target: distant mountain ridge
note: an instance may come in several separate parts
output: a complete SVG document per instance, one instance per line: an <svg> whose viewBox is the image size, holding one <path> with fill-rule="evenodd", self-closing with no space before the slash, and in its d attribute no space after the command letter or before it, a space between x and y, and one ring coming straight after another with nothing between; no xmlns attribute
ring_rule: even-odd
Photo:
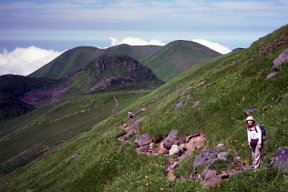
<svg viewBox="0 0 288 192"><path fill-rule="evenodd" d="M195 42L178 40L179 41L174 41L164 46L146 45L148 46L132 46L124 44L111 47L105 49L101 49L93 47L76 47L65 52L46 65L29 75L31 77L43 77L57 79L67 77L69 74L78 69L83 69L87 66L89 62L103 55L127 55L142 63L153 71L159 79L166 82L180 73L193 66L214 57L221 55L221 54L213 50Z"/></svg>
<svg viewBox="0 0 288 192"><path fill-rule="evenodd" d="M103 55L113 55L117 54L126 55L130 56L140 61L145 57L158 50L161 46L131 46L123 44L123 45L114 46L106 49L102 49L94 47L87 47L83 46L74 48L67 51L62 54L55 59L29 75L31 77L42 77L54 79L60 79L66 77L74 71L78 69L84 69L89 62Z"/></svg>

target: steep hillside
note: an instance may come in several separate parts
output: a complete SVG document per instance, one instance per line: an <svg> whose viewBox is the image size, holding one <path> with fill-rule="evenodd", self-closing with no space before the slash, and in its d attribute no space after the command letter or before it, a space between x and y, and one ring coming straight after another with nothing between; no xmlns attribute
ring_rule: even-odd
<svg viewBox="0 0 288 192"><path fill-rule="evenodd" d="M78 134L88 131L96 124L108 117L116 115L123 108L151 91L126 91L124 92L113 92L109 93L93 94L82 96L73 97L34 111L9 121L0 122L0 174L10 172L19 167L22 166L38 157L57 146L69 141Z"/></svg>
<svg viewBox="0 0 288 192"><path fill-rule="evenodd" d="M175 41L166 45L154 53L142 60L143 64L151 69L161 80L166 82L168 81L180 73L188 69L194 65L201 63L205 61L214 57L220 56L221 54L202 45L191 41Z"/></svg>
<svg viewBox="0 0 288 192"><path fill-rule="evenodd" d="M200 65L196 65L152 92L128 106L115 116L108 118L94 126L91 130L48 152L39 159L12 173L1 177L0 188L4 191L23 191L30 189L37 191L99 191L103 192L126 191L148 192L153 191L206 191L218 192L229 191L277 191L286 192L288 184L287 177L282 170L276 169L270 166L270 158L274 156L278 147L287 145L288 111L288 84L287 79L288 61L273 69L271 64L288 46L288 24L252 44L249 48L212 59ZM267 140L264 149L262 167L257 171L241 170L237 172L238 165L230 162L240 162L243 166L251 163L251 154L247 145L245 118L244 112L251 107L257 110L253 112L253 117L267 129ZM207 174L201 175L204 168L194 166L196 160L202 149L211 149L212 153L216 146L227 154L227 160L219 160L209 164L209 168L214 169L215 175L227 170L236 170L235 175L228 175L229 179L211 188L206 188L198 181L202 178L208 180ZM168 155L164 148L167 144L181 145L191 141L200 142L191 153ZM136 117L132 120L127 120L126 114L130 110L134 111ZM175 177L173 182L168 180L173 173ZM182 161L175 161L183 157ZM192 138L203 138L197 140Z"/></svg>
<svg viewBox="0 0 288 192"><path fill-rule="evenodd" d="M32 110L35 109L36 105L41 105L41 103L37 102L35 97L33 97L34 103L26 102L27 97L23 98L24 94L32 90L42 90L43 93L45 92L46 94L41 94L41 100L48 102L52 99L52 95L48 94L49 90L55 88L61 84L63 80L54 80L43 78L34 78L22 76L14 75L4 75L0 77L0 121L6 119L13 118Z"/></svg>
<svg viewBox="0 0 288 192"><path fill-rule="evenodd" d="M120 45L105 49L101 49L94 47L77 47L69 50L65 52L46 65L29 75L31 77L42 77L54 79L59 79L64 78L71 74L79 69L84 69L90 61L95 59L100 56L105 55L113 55L117 54L122 55L127 55L141 61L145 57L153 53L158 50L159 46L138 46Z"/></svg>

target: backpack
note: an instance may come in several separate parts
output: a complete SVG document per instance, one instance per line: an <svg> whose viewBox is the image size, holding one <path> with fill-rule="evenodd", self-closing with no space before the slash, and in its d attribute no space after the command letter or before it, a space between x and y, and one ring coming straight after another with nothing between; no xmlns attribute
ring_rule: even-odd
<svg viewBox="0 0 288 192"><path fill-rule="evenodd" d="M265 127L260 124L256 124L256 127L257 125L260 129L262 134L262 139L265 140L266 136L266 132L264 128ZM257 130L257 128L255 128L256 133L258 133Z"/></svg>

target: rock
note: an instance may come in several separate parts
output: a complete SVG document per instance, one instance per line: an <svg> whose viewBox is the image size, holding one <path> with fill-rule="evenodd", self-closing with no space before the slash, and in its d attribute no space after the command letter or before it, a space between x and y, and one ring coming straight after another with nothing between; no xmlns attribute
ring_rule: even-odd
<svg viewBox="0 0 288 192"><path fill-rule="evenodd" d="M178 130L172 130L168 135L163 141L163 146L168 150L170 150L173 144L176 144L177 140L177 138Z"/></svg>
<svg viewBox="0 0 288 192"><path fill-rule="evenodd" d="M191 106L193 107L197 107L200 103L200 101L198 101L194 102L195 103Z"/></svg>
<svg viewBox="0 0 288 192"><path fill-rule="evenodd" d="M272 62L272 66L273 68L277 67L282 64L288 61L288 48L286 49Z"/></svg>
<svg viewBox="0 0 288 192"><path fill-rule="evenodd" d="M174 144L175 145L172 145L171 149L169 151L169 155L179 154L180 150L180 147L179 146Z"/></svg>
<svg viewBox="0 0 288 192"><path fill-rule="evenodd" d="M171 165L170 169L173 170L176 168L179 163L180 162L175 162Z"/></svg>
<svg viewBox="0 0 288 192"><path fill-rule="evenodd" d="M241 162L241 158L239 156L235 156L233 159L233 162L237 164L237 163Z"/></svg>
<svg viewBox="0 0 288 192"><path fill-rule="evenodd" d="M269 79L276 75L278 73L275 71L270 73L269 73L266 78L267 79Z"/></svg>
<svg viewBox="0 0 288 192"><path fill-rule="evenodd" d="M224 160L222 161L227 161L226 155L227 157L228 152L221 152L217 154L217 159Z"/></svg>
<svg viewBox="0 0 288 192"><path fill-rule="evenodd" d="M288 172L288 146L283 146L285 147L280 147L277 149L276 156L271 159L271 164L278 168L283 169L287 172Z"/></svg>
<svg viewBox="0 0 288 192"><path fill-rule="evenodd" d="M218 146L212 149L201 150L203 151L198 155L193 163L193 167L197 167L202 165L206 165L211 163L216 160L215 156L217 152L218 151L226 148L225 147L224 145L220 145L220 147L218 144Z"/></svg>
<svg viewBox="0 0 288 192"><path fill-rule="evenodd" d="M129 124L125 123L124 124L120 126L120 129L124 130L128 125Z"/></svg>
<svg viewBox="0 0 288 192"><path fill-rule="evenodd" d="M220 148L225 147L225 145L221 143L219 144L215 147Z"/></svg>
<svg viewBox="0 0 288 192"><path fill-rule="evenodd" d="M229 178L230 174L228 172L224 171L222 171L220 175L217 176L221 178L223 179L225 179Z"/></svg>
<svg viewBox="0 0 288 192"><path fill-rule="evenodd" d="M66 163L69 163L75 159L80 155L78 154L73 154L73 155L65 160Z"/></svg>
<svg viewBox="0 0 288 192"><path fill-rule="evenodd" d="M26 192L33 192L35 190L31 189L26 189Z"/></svg>
<svg viewBox="0 0 288 192"><path fill-rule="evenodd" d="M140 106L140 111L142 112L146 111L146 107L142 106L141 108Z"/></svg>
<svg viewBox="0 0 288 192"><path fill-rule="evenodd" d="M152 139L150 138L149 134L145 133L146 134L143 134L139 136L135 139L135 141L138 145L138 146L142 147L140 146L150 145L148 144L152 143Z"/></svg>
<svg viewBox="0 0 288 192"><path fill-rule="evenodd" d="M159 145L159 147L157 153L160 154L166 154L168 152L166 148L163 146L163 142L162 141Z"/></svg>
<svg viewBox="0 0 288 192"><path fill-rule="evenodd" d="M217 173L217 171L213 169L208 169L208 168L203 171L203 176L204 180L209 180L214 177L216 177Z"/></svg>
<svg viewBox="0 0 288 192"><path fill-rule="evenodd" d="M180 101L180 102L176 104L176 108L180 108L184 103L184 101Z"/></svg>
<svg viewBox="0 0 288 192"><path fill-rule="evenodd" d="M140 154L145 153L152 153L152 152L149 145L143 145L145 146L141 146L136 149L136 152Z"/></svg>
<svg viewBox="0 0 288 192"><path fill-rule="evenodd" d="M215 186L223 180L219 177L214 177L208 180L203 182L203 184L210 187L214 187Z"/></svg>
<svg viewBox="0 0 288 192"><path fill-rule="evenodd" d="M259 108L257 107L249 107L251 108L247 108L245 111L246 116L247 115L251 115L251 113L252 113L259 110Z"/></svg>

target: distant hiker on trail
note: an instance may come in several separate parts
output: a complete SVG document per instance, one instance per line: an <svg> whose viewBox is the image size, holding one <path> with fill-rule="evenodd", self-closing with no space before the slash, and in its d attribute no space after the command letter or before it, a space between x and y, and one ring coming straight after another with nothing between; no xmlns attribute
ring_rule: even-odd
<svg viewBox="0 0 288 192"><path fill-rule="evenodd" d="M133 112L131 111L128 112L128 117L129 119L133 119L134 115L133 117Z"/></svg>
<svg viewBox="0 0 288 192"><path fill-rule="evenodd" d="M259 168L261 160L261 154L263 143L263 138L262 134L261 125L256 124L254 119L252 116L248 116L245 121L246 122L248 126L247 130L248 142L249 147L252 152L252 165L253 169L255 169Z"/></svg>

